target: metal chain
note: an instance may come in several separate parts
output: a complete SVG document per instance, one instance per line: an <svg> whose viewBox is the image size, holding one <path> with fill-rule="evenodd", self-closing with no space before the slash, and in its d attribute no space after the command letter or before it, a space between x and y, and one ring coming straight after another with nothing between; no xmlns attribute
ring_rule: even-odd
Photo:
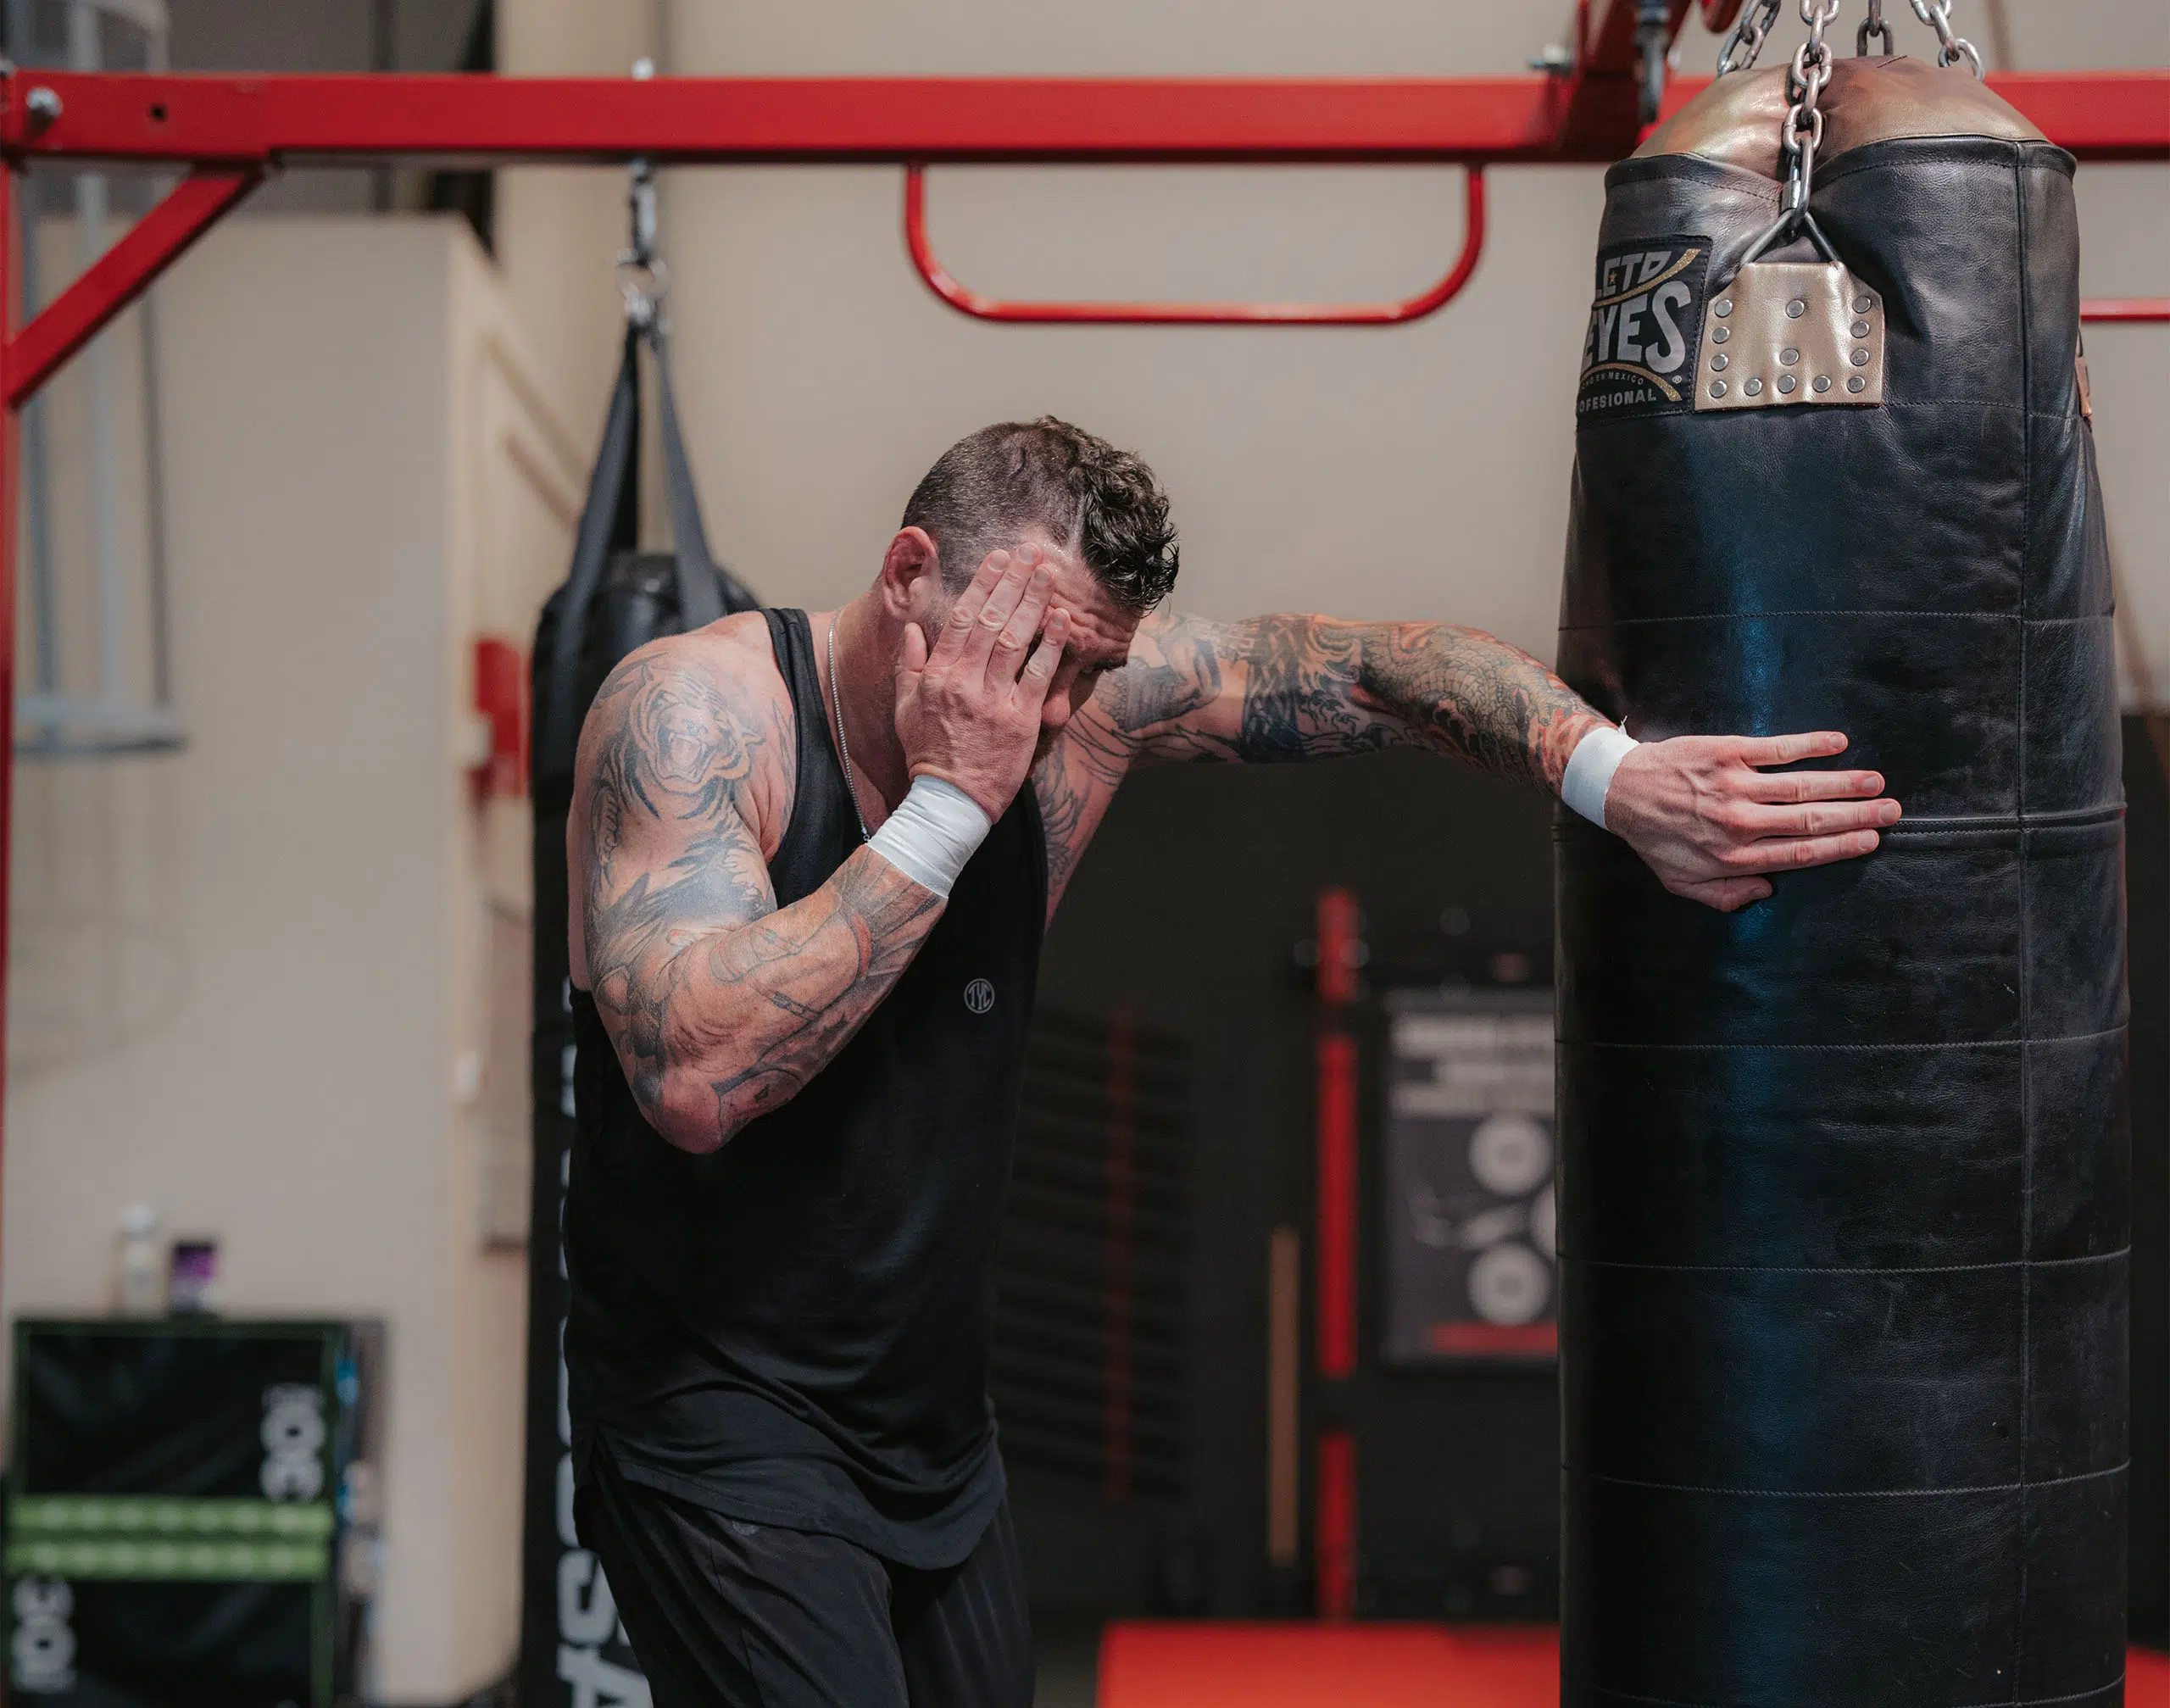
<svg viewBox="0 0 2170 1708"><path fill-rule="evenodd" d="M1753 69L1783 0L1753 0L1743 9L1721 52L1717 68L1720 75ZM1939 65L1948 68L1965 60L1978 78L1985 75L1983 56L1971 42L1956 34L1950 22L1951 0L1909 0L1917 17L1936 31L1939 42ZM1880 37L1884 56L1896 55L1895 33L1883 14L1883 0L1868 0L1867 14L1856 37L1857 54L1867 56L1871 38ZM1810 14L1809 0L1803 0L1804 17Z"/></svg>
<svg viewBox="0 0 2170 1708"><path fill-rule="evenodd" d="M658 320L668 284L668 270L656 252L657 230L656 195L652 162L643 157L632 162L628 203L631 237L628 248L616 257L620 287L629 322L643 329Z"/></svg>
<svg viewBox="0 0 2170 1708"><path fill-rule="evenodd" d="M1883 0L1868 0L1867 14L1857 34L1856 50L1858 57L1869 57L1871 37L1881 36L1883 57L1893 57L1896 55L1895 37L1892 25L1883 16Z"/></svg>
<svg viewBox="0 0 2170 1708"><path fill-rule="evenodd" d="M1966 59L1978 80L1985 75L1983 57L1972 42L1954 34L1950 18L1952 0L1911 0L1912 8L1920 21L1934 28L1939 40L1939 65L1949 68Z"/></svg>
<svg viewBox="0 0 2170 1708"><path fill-rule="evenodd" d="M1800 0L1800 14L1809 27L1809 36L1793 57L1787 81L1791 104L1781 138L1789 161L1788 209L1795 215L1806 210L1812 185L1814 159L1823 136L1824 118L1817 102L1832 75L1833 55L1823 33L1838 15L1841 0Z"/></svg>
<svg viewBox="0 0 2170 1708"><path fill-rule="evenodd" d="M1717 69L1719 75L1753 69L1768 32L1783 4L1783 0L1752 0L1742 11L1721 53Z"/></svg>

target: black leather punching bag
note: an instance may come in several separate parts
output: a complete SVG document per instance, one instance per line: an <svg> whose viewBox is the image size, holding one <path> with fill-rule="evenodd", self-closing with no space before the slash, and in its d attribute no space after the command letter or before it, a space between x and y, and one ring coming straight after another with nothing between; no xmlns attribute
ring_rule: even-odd
<svg viewBox="0 0 2170 1708"><path fill-rule="evenodd" d="M1783 70L1726 76L1610 175L1583 385L1560 652L1564 676L1637 737L1844 730L1854 746L1839 765L1880 770L1907 815L1869 858L1777 878L1773 897L1729 917L1666 894L1622 843L1574 818L1559 827L1561 1355L1564 1419L1563 1701L1570 1708L1958 1708L1999 1703L2099 1708L2123 1700L2128 1219L2121 799L2106 551L2078 337L2073 162L1964 70L1869 58L1837 61L1809 209L1830 256L1802 235L1744 263L1779 213Z"/></svg>

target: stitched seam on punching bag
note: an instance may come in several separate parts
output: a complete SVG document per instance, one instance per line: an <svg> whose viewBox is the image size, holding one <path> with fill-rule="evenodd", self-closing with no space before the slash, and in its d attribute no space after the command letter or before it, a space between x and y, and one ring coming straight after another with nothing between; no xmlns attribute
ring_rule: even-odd
<svg viewBox="0 0 2170 1708"><path fill-rule="evenodd" d="M2061 1477L1996 1484L1886 1489L1800 1491L1679 1484L1620 1477L1577 1469L1563 1464L1563 1471L1588 1481L1671 1493L1685 1493L1736 1498L1813 1500L1846 1500L1951 1497L2022 1492L2028 1489L2064 1486L2119 1476L2130 1470L2130 1459L2112 1466Z"/></svg>
<svg viewBox="0 0 2170 1708"><path fill-rule="evenodd" d="M1556 1253L1556 1261L1594 1267L1650 1272L1858 1276L1866 1279L1899 1275L1931 1275L1994 1271L2023 1267L2021 1260L1967 1265L1874 1266L1772 1266L1656 1264L1589 1258L1563 1251ZM2130 1256L2130 1245L2112 1251L2061 1259L2034 1260L2026 1267L2066 1267L2116 1261Z"/></svg>
<svg viewBox="0 0 2170 1708"><path fill-rule="evenodd" d="M2078 824L2016 817L1994 821L1961 821L1940 824L1936 821L1918 821L1901 832L1899 826L1890 826L1881 833L1886 837L1924 842L1941 840L1962 841L1968 838L1993 837L2000 833L2017 834L2033 829L2052 830L2089 830L2116 823L2121 815L2105 813L2099 820Z"/></svg>
<svg viewBox="0 0 2170 1708"><path fill-rule="evenodd" d="M1563 1038L1555 1040L1561 1047L1640 1050L1721 1051L1755 1049L1832 1052L1854 1052L1872 1050L1907 1051L1982 1049L2018 1049L2023 1044L2059 1044L2081 1043L2123 1035L2128 1031L2128 1022L2090 1032L2034 1039L2023 1038L1862 1044L1840 1043L1642 1043L1628 1041Z"/></svg>
<svg viewBox="0 0 2170 1708"><path fill-rule="evenodd" d="M1561 1682L1582 1691L1594 1692L1621 1702L1654 1705L1654 1708L1743 1708L1743 1705L1700 1703L1625 1692L1600 1685L1562 1669ZM2056 1705L2081 1702L2103 1698L2124 1686L2128 1674L2122 1670L2114 1680L2095 1689L2050 1697L2029 1698L2019 1702L2004 1701L1959 1705L1957 1708L2056 1708Z"/></svg>
<svg viewBox="0 0 2170 1708"><path fill-rule="evenodd" d="M2034 409L2028 405L1995 400L1968 398L1927 398L1900 400L1887 398L1881 407L1887 409L1911 409L1922 410L1950 408L1981 409L2038 417L2063 424L2070 419L2066 414ZM1575 426L1578 435L1611 426L1647 425L1648 415L1628 415L1609 418L1594 414L1578 420ZM1700 420L1705 417L1687 416L1686 420Z"/></svg>
<svg viewBox="0 0 2170 1708"><path fill-rule="evenodd" d="M2016 623L2029 622L2040 626L2114 622L2115 611L2086 613L2064 617L2026 616L2017 611L1935 610L1867 608L1788 609L1767 611L1726 611L1632 617L1557 626L1560 632L1598 631L1627 626L1694 622L1721 622L1784 618L1824 617L1867 617L1956 620Z"/></svg>
<svg viewBox="0 0 2170 1708"><path fill-rule="evenodd" d="M2032 1216L2035 1138L2031 1094L2029 1041L2032 1019L2031 915L2028 838L2023 834L2018 852L2019 1052L2017 1084L2021 1141L2020 1318L2022 1363L2017 1449L2023 1482L2018 1494L2017 1616L2013 1630L2012 1699L2017 1703L2025 1672L2025 1644L2029 1603L2029 1510L2026 1479L2030 1462L2034 1367L2031 1304ZM2034 484L2032 414L2021 414L2023 504L2019 559L2017 694L2015 717L2017 806L2023 817L2030 801L2028 761L2028 647L2033 538ZM2033 389L2026 182L2020 159L2015 159L2011 178L2014 197L2021 401L2031 405Z"/></svg>
<svg viewBox="0 0 2170 1708"><path fill-rule="evenodd" d="M2026 417L2045 419L2062 423L2070 419L2063 413L2036 409L2027 404L1983 399L1962 398L1924 398L1906 401L1886 401L1885 408L1922 409L1956 406L1988 409L2017 414Z"/></svg>
<svg viewBox="0 0 2170 1708"><path fill-rule="evenodd" d="M1885 828L1880 834L1954 837L1981 832L2033 828L2050 830L2092 828L2119 823L2126 815L2123 801L2097 806L2062 809L2039 815L1925 815Z"/></svg>
<svg viewBox="0 0 2170 1708"><path fill-rule="evenodd" d="M2072 159L2065 152L2043 142L1974 135L1954 135L1921 136L1891 136L1859 144L1817 165L1814 176L1818 188L1867 172L1908 173L1923 164L1997 164L2000 160L2008 161L2015 175L2024 167L2028 150L2049 151L2052 158Z"/></svg>

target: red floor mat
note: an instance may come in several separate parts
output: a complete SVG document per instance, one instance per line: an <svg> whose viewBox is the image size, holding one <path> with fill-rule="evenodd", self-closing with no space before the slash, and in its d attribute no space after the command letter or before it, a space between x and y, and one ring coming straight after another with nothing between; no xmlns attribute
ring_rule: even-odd
<svg viewBox="0 0 2170 1708"><path fill-rule="evenodd" d="M2158 1652L2134 1649L2128 1653L2127 1708L2170 1708L2170 1658Z"/></svg>
<svg viewBox="0 0 2170 1708"><path fill-rule="evenodd" d="M1111 1624L1102 1637L1099 1708L1553 1708L1557 1703L1557 1632L1549 1627L1491 1629L1417 1625L1154 1622ZM2170 1708L2170 1660L2135 1650L2128 1673L2127 1708Z"/></svg>
<svg viewBox="0 0 2170 1708"><path fill-rule="evenodd" d="M1344 1625L1159 1622L1111 1624L1103 1637L1099 1677L1099 1708L1527 1708L1557 1699L1557 1638L1551 1628L1492 1629L1394 1624Z"/></svg>

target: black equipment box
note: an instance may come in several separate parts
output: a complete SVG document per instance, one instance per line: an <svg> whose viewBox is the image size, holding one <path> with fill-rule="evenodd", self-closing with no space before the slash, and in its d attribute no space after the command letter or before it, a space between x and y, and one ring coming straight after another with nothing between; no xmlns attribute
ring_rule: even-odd
<svg viewBox="0 0 2170 1708"><path fill-rule="evenodd" d="M22 1320L14 1334L14 1461L9 1468L4 1564L8 1681L14 1700L67 1708L337 1708L360 1700L367 1603L376 1566L375 1428L383 1337L381 1323L177 1318Z"/></svg>

